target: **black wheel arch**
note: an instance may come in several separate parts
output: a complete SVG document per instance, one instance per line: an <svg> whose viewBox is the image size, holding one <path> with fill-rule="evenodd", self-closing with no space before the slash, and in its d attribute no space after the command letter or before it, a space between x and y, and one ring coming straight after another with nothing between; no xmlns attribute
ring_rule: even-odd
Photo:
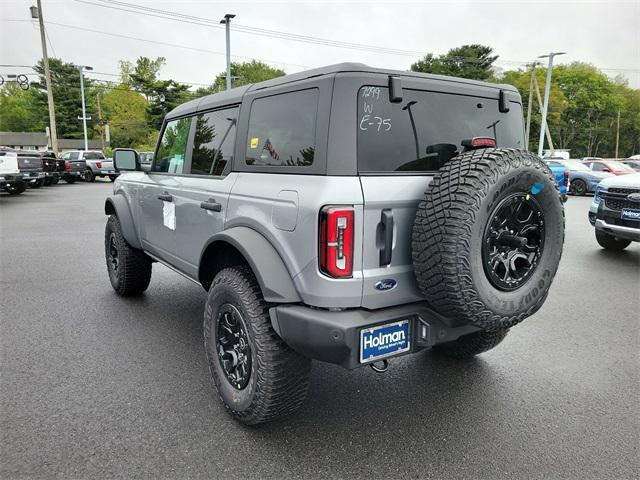
<svg viewBox="0 0 640 480"><path fill-rule="evenodd" d="M137 234L128 202L123 194L115 194L108 197L105 201L104 211L105 215L117 215L121 227L123 235L128 243L133 247L138 249L142 248L141 243Z"/></svg>
<svg viewBox="0 0 640 480"><path fill-rule="evenodd" d="M302 301L295 288L292 278L281 257L269 241L262 235L249 227L237 226L214 235L203 248L200 258L198 280L207 290L218 272L228 267L238 265L249 265L259 284L265 301L272 303L297 303Z"/></svg>

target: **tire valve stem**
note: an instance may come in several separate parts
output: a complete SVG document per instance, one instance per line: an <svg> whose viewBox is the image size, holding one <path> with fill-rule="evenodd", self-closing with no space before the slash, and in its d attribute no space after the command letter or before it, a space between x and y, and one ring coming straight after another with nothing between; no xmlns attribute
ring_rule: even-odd
<svg viewBox="0 0 640 480"><path fill-rule="evenodd" d="M384 359L379 362L374 362L370 364L369 363L370 368L375 372L380 374L384 373L388 370L389 362L387 359ZM376 365L381 362L381 366Z"/></svg>

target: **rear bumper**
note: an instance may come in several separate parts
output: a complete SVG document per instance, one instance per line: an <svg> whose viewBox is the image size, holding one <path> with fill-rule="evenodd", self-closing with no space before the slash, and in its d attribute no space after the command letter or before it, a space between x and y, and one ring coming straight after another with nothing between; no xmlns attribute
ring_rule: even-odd
<svg viewBox="0 0 640 480"><path fill-rule="evenodd" d="M366 364L359 361L360 345L360 331L365 328L406 319L410 319L410 350L401 354L413 353L438 344L453 341L461 336L479 330L471 325L453 326L451 321L433 311L423 303L419 302L372 311L364 309L353 309L338 311L333 311L298 305L280 305L270 309L271 320L275 330L290 347L302 355L317 360L339 365L348 369L353 369Z"/></svg>

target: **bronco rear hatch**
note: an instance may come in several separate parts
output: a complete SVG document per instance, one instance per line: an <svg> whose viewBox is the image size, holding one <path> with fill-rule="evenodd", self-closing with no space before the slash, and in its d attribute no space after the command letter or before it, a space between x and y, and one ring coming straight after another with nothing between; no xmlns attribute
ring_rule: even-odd
<svg viewBox="0 0 640 480"><path fill-rule="evenodd" d="M401 90L392 92L388 86L363 86L357 93L357 161L364 201L363 243L362 262L363 284L362 307L379 308L423 299L414 277L411 250L412 229L417 207L436 171L450 159L470 146L471 140L476 138L479 146L495 144L499 147L524 148L522 112L519 94L510 90L501 90L500 86L474 84L468 85L458 82L403 77Z"/></svg>

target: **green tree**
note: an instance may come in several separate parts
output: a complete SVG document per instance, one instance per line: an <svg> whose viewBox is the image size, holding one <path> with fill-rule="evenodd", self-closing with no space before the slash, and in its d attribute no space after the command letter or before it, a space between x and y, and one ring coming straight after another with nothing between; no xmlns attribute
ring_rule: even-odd
<svg viewBox="0 0 640 480"><path fill-rule="evenodd" d="M493 54L493 50L491 47L477 44L472 44L450 49L446 54L436 56L429 52L424 58L411 65L411 71L426 73L439 74L459 77L480 80L488 80L492 78L493 72L492 73L493 65L498 56Z"/></svg>
<svg viewBox="0 0 640 480"><path fill-rule="evenodd" d="M23 90L14 82L9 82L4 85L0 91L0 131L29 132L43 132L48 124L47 110L44 110L38 106L36 101L37 91L31 87L29 90Z"/></svg>
<svg viewBox="0 0 640 480"><path fill-rule="evenodd" d="M57 58L50 58L49 62L55 108L57 132L59 137L72 138L83 138L82 122L78 118L82 113L82 106L79 71L73 64L65 62ZM38 61L34 68L39 75L39 81L32 84L37 93L34 100L34 108L43 113L45 120L48 114L47 96L42 61ZM95 106L94 83L91 79L85 76L84 81L86 108L86 114L92 118L87 127L93 132L92 127L97 124L97 114Z"/></svg>
<svg viewBox="0 0 640 480"><path fill-rule="evenodd" d="M111 141L111 146L115 148L120 147L133 147L139 144L145 143L150 131L146 118L146 109L148 104L144 96L137 92L126 88L126 84L121 84L103 94L101 98L101 103L104 117L109 125Z"/></svg>
<svg viewBox="0 0 640 480"><path fill-rule="evenodd" d="M126 62L121 63L121 75L127 75L133 88L143 93L149 101L154 92L154 85L158 80L158 74L161 68L165 65L166 61L165 57L158 57L154 60L147 57L142 56L137 59L136 64L131 72L130 63Z"/></svg>
<svg viewBox="0 0 640 480"><path fill-rule="evenodd" d="M256 60L252 60L249 62L240 63L236 62L231 62L232 87L236 87L256 83L285 75L283 70L271 67L263 62ZM200 96L212 93L216 93L226 89L226 71L217 75L213 84L209 87L198 89L195 94Z"/></svg>
<svg viewBox="0 0 640 480"><path fill-rule="evenodd" d="M193 97L188 85L178 83L172 80L158 80L149 86L148 93L149 103L146 110L147 119L149 126L156 129L160 129L165 115L174 108Z"/></svg>

